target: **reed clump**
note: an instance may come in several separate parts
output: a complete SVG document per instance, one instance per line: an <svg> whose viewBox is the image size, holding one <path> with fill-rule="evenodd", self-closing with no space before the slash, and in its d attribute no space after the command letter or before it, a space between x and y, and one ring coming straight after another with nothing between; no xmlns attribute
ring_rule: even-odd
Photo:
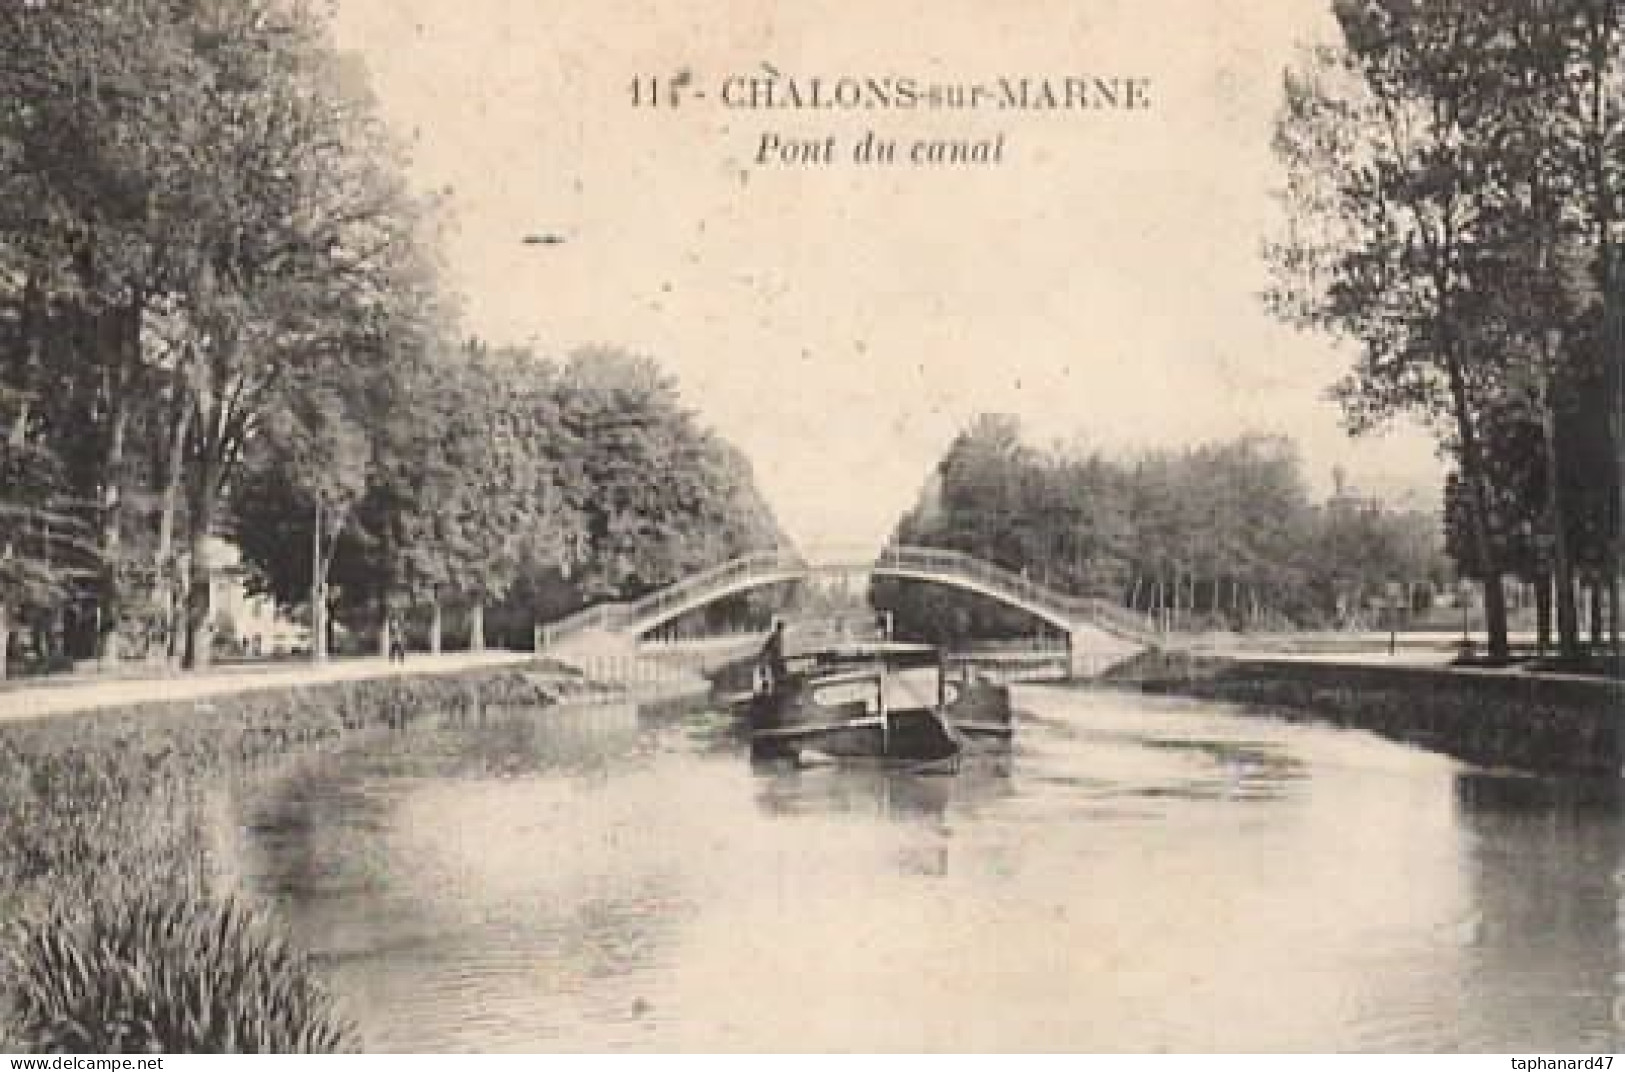
<svg viewBox="0 0 1625 1072"><path fill-rule="evenodd" d="M7 970L14 980L11 1015L16 1033L41 1052L114 1053L343 1053L357 1050L356 1030L338 1011L303 957L290 948L263 914L233 900L215 900L200 892L168 890L144 882L121 895L65 904L20 927L9 951Z"/></svg>
<svg viewBox="0 0 1625 1072"><path fill-rule="evenodd" d="M332 1052L355 1048L355 1031L326 997L310 964L288 945L275 918L222 888L211 863L207 801L214 790L307 754L342 746L359 735L400 729L434 713L459 714L489 702L546 702L519 672L472 671L464 674L376 680L236 694L203 703L160 703L0 725L0 1052Z"/></svg>

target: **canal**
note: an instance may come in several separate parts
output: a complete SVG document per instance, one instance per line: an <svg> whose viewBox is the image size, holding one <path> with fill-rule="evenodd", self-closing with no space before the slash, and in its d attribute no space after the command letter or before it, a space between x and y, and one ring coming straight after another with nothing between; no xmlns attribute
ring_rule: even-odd
<svg viewBox="0 0 1625 1072"><path fill-rule="evenodd" d="M430 719L268 777L222 801L222 867L278 909L320 961L371 1050L1100 1050L1617 1051L1625 989L1625 826L1614 787L1561 786L1470 771L1447 759L1354 732L1234 716L1221 708L1173 699L1033 687L1018 691L1019 741L1008 755L974 757L958 775L927 777L838 768L756 769L725 715L702 708L656 713L624 707L510 709Z"/></svg>

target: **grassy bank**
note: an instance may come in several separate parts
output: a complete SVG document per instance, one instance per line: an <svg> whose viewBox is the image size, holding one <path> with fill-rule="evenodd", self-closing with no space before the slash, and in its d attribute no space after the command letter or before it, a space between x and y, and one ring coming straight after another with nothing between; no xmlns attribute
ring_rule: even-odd
<svg viewBox="0 0 1625 1072"><path fill-rule="evenodd" d="M1442 667L1312 662L1148 652L1114 669L1102 678L1103 683L1242 704L1278 717L1315 719L1367 731L1442 752L1479 765L1548 774L1619 777L1625 758L1620 726L1625 719L1625 689L1619 682L1515 673L1483 673Z"/></svg>
<svg viewBox="0 0 1625 1072"><path fill-rule="evenodd" d="M399 677L250 692L202 701L164 702L0 725L0 1034L0 1049L15 1052L327 1052L354 1049L356 1037L299 953L288 946L276 920L212 878L203 808L209 789L262 773L316 750L341 748L367 734L403 727L423 716L488 703L550 703L577 693L603 693L573 670L551 663L545 689L518 669L472 670L441 676Z"/></svg>

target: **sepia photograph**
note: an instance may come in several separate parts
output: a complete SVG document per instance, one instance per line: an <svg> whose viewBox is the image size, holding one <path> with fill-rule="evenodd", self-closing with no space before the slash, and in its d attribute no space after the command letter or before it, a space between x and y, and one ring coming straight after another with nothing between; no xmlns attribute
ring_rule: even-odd
<svg viewBox="0 0 1625 1072"><path fill-rule="evenodd" d="M1486 1054L1601 1072L1625 1046L1625 479L1625 0L0 0L0 1054Z"/></svg>

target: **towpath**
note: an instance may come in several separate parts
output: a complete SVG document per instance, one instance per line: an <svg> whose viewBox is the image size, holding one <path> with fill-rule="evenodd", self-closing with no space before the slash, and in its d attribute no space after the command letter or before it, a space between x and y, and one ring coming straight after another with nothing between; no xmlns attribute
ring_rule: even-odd
<svg viewBox="0 0 1625 1072"><path fill-rule="evenodd" d="M488 651L412 655L403 662L391 662L381 657L337 659L321 663L238 664L200 672L171 672L139 677L82 675L15 685L0 692L0 722L163 701L193 700L253 691L382 678L446 673L523 664L537 658L532 652Z"/></svg>

